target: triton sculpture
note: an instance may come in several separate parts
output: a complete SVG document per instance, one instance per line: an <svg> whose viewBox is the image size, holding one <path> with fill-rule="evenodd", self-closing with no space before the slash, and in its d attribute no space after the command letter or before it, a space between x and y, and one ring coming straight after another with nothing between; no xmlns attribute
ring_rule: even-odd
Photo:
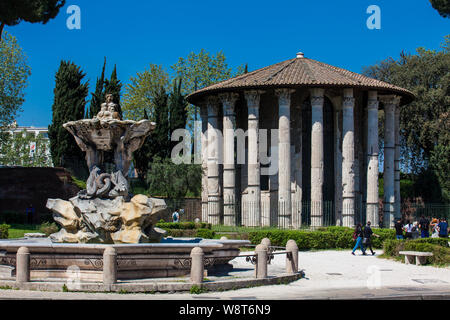
<svg viewBox="0 0 450 320"><path fill-rule="evenodd" d="M106 94L106 101L101 106L101 110L94 118L68 122L63 125L74 137L78 145L86 154L86 160L90 173L85 190L80 191L77 196L67 201L59 199L48 199L47 207L53 211L55 221L62 227L60 231L50 236L54 242L79 242L124 243L159 242L165 231L152 227L167 208L164 201L160 199L150 198L144 195L137 195L130 199L129 188L127 178L133 152L141 147L145 139L155 127L155 123L148 120L134 121L121 119L118 112L118 105L113 102L112 94Z"/></svg>

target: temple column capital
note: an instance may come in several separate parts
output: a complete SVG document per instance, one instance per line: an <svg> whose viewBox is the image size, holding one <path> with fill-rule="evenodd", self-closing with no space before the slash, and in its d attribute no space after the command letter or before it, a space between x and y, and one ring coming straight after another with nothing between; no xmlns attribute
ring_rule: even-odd
<svg viewBox="0 0 450 320"><path fill-rule="evenodd" d="M283 88L278 88L280 89L275 89L275 95L278 97L280 106L281 105L286 105L290 104L290 102L291 94L295 92L295 89Z"/></svg>
<svg viewBox="0 0 450 320"><path fill-rule="evenodd" d="M250 91L245 91L244 94L248 106L257 107L259 107L260 100L260 96L266 91L260 90L248 90Z"/></svg>

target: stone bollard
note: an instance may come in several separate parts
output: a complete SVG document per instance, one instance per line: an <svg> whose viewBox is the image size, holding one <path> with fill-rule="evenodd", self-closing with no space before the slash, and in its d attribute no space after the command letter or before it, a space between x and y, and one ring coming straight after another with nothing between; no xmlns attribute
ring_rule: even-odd
<svg viewBox="0 0 450 320"><path fill-rule="evenodd" d="M103 257L103 284L108 285L115 284L117 281L117 256L115 248L109 246L104 250Z"/></svg>
<svg viewBox="0 0 450 320"><path fill-rule="evenodd" d="M287 244L286 245L286 251L290 252L290 257L288 253L286 256L286 273L288 273L293 274L298 272L298 247L295 241L293 240L288 240Z"/></svg>
<svg viewBox="0 0 450 320"><path fill-rule="evenodd" d="M193 248L190 255L191 257L191 270L190 279L192 283L196 284L200 284L203 282L204 274L204 254L203 250L199 247L194 247L196 248Z"/></svg>
<svg viewBox="0 0 450 320"><path fill-rule="evenodd" d="M20 247L17 252L16 257L16 282L21 283L29 282L30 280L30 252L28 248L26 247Z"/></svg>
<svg viewBox="0 0 450 320"><path fill-rule="evenodd" d="M229 239L225 236L223 236L219 239L222 241L228 240Z"/></svg>
<svg viewBox="0 0 450 320"><path fill-rule="evenodd" d="M271 246L271 242L269 238L264 238L261 240L261 244L265 245L269 248Z"/></svg>
<svg viewBox="0 0 450 320"><path fill-rule="evenodd" d="M265 244L260 244L256 247L255 251L256 255L256 262L255 269L256 277L257 279L266 278L267 276L267 272L268 268L267 264L268 254L268 248Z"/></svg>

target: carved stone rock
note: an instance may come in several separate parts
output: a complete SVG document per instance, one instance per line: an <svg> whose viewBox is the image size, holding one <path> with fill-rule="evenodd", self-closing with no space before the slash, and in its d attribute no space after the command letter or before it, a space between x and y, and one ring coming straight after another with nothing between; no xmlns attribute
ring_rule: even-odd
<svg viewBox="0 0 450 320"><path fill-rule="evenodd" d="M167 209L164 200L149 198L144 195L136 195L129 202L125 201L124 197L117 197L114 199L83 199L78 196L67 201L59 199L49 199L46 206L53 211L54 219L63 229L58 232L53 234L49 237L55 242L67 242L86 243L90 242L113 243L128 243L159 242L166 231L159 229L154 230L154 226L160 217Z"/></svg>

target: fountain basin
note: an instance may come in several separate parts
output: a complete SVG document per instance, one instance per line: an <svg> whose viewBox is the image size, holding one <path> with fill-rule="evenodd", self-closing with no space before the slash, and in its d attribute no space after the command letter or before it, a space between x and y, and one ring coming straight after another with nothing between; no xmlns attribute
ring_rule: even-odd
<svg viewBox="0 0 450 320"><path fill-rule="evenodd" d="M203 239L195 243L190 239L179 239L175 238L176 242L127 244L88 244L54 243L49 239L28 239L6 240L0 241L0 279L9 279L15 276L16 256L17 250L24 245L30 250L30 256L31 280L44 279L78 279L82 281L102 281L103 263L103 251L110 246L114 247L116 251L118 264L117 269L117 276L118 280L172 277L183 276L190 274L190 252L195 247L201 247L205 256L205 269L212 270L231 267L228 262L238 256L240 252L239 248L250 243L246 240L217 240Z"/></svg>

